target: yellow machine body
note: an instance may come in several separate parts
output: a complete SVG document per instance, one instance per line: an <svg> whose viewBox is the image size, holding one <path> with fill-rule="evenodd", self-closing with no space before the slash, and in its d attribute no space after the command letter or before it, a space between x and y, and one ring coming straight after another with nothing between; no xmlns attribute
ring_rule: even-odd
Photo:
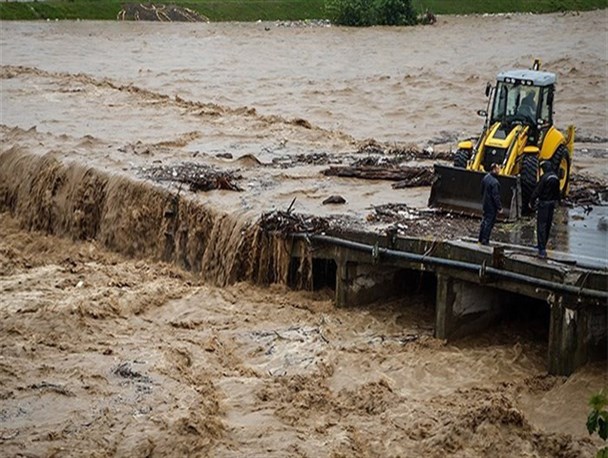
<svg viewBox="0 0 608 458"><path fill-rule="evenodd" d="M436 165L434 182L429 201L430 206L471 214L481 214L481 181L494 162L500 166L501 200L503 204L504 218L513 220L526 213L530 196L540 176L538 163L549 160L559 177L562 195L566 196L569 191L569 181L574 149L574 126L569 126L565 134L556 128L552 121L555 75L539 71L536 62L534 69L504 72L498 75L496 87L488 86L486 92L491 94L488 106L492 106L491 116L485 111L477 112L487 118L482 134L475 140L467 140L459 142L453 166ZM524 107L527 98L531 108Z"/></svg>

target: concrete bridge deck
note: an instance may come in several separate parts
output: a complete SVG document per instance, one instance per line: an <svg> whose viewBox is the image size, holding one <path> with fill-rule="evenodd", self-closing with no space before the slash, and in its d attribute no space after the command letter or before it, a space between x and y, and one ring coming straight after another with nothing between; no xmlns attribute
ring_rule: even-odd
<svg viewBox="0 0 608 458"><path fill-rule="evenodd" d="M514 245L498 244L490 247L480 246L469 240L442 241L358 232L327 234L299 234L293 236L292 265L290 272L290 283L298 284L298 266L304 256L312 260L313 278L328 277L323 281L335 287L335 302L338 307L361 305L388 298L407 294L409 284L413 282L412 272L423 272L436 280L435 334L437 338L451 340L484 329L498 320L504 311L525 299L540 305L549 304L550 310L548 353L548 369L550 373L567 375L589 360L606 356L608 309L608 271L603 264L606 260L590 258L576 259L566 253L551 252L548 260L537 259L529 248Z"/></svg>

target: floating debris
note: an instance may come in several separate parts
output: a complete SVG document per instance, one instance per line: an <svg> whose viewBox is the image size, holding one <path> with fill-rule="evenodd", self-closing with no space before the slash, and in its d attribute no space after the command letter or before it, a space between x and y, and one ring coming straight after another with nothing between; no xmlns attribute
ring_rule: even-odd
<svg viewBox="0 0 608 458"><path fill-rule="evenodd" d="M275 27L298 28L324 27L331 27L331 21L326 19L304 19L306 20L284 21L277 21L274 23ZM268 27L264 30L269 30L270 28Z"/></svg>
<svg viewBox="0 0 608 458"><path fill-rule="evenodd" d="M289 211L274 211L265 213L261 216L259 224L262 229L267 232L278 232L282 234L303 233L313 233L326 231L329 227L329 221L325 218L315 216L292 213Z"/></svg>
<svg viewBox="0 0 608 458"><path fill-rule="evenodd" d="M324 152L320 153L314 153L291 155L279 157L272 160L272 165L284 168L305 164L312 165L317 165L338 164L342 162L341 159L338 159Z"/></svg>
<svg viewBox="0 0 608 458"><path fill-rule="evenodd" d="M330 163L330 156L326 153L310 153L308 154L299 154L295 156L293 162L300 164L323 165Z"/></svg>
<svg viewBox="0 0 608 458"><path fill-rule="evenodd" d="M327 176L351 177L356 178L374 180L381 180L400 181L392 187L399 188L418 186L430 186L433 179L433 172L431 168L425 167L405 167L395 166L389 163L387 166L368 165L348 166L333 166L321 172Z"/></svg>
<svg viewBox="0 0 608 458"><path fill-rule="evenodd" d="M408 205L400 203L390 203L371 207L373 212L368 215L367 220L371 222L378 222L391 223L415 220L421 217L420 213L417 209L409 207Z"/></svg>
<svg viewBox="0 0 608 458"><path fill-rule="evenodd" d="M116 367L112 372L114 374L122 378L140 381L146 383L150 383L151 379L147 376L143 375L140 373L132 369L131 365L127 362L123 362Z"/></svg>
<svg viewBox="0 0 608 458"><path fill-rule="evenodd" d="M132 369L129 363L125 362L118 365L113 371L114 374L119 376L123 378L140 378L143 376L137 372Z"/></svg>
<svg viewBox="0 0 608 458"><path fill-rule="evenodd" d="M303 127L307 129L312 129L312 126L310 122L304 119L300 118L295 118L291 120L290 123L291 124L298 126Z"/></svg>
<svg viewBox="0 0 608 458"><path fill-rule="evenodd" d="M119 152L131 154L136 155L152 155L151 146L145 144L140 141L135 142L137 143L129 143L125 145L118 148Z"/></svg>
<svg viewBox="0 0 608 458"><path fill-rule="evenodd" d="M409 177L402 180L392 185L392 189L400 189L412 187L431 186L434 176L432 169L425 168L421 167L410 167L408 168L411 173Z"/></svg>
<svg viewBox="0 0 608 458"><path fill-rule="evenodd" d="M236 172L219 170L207 165L185 162L177 165L160 165L148 168L142 168L140 172L143 176L158 182L165 181L177 182L189 185L189 189L194 192L221 189L235 191L243 191L235 182L241 179L241 175L234 173Z"/></svg>
<svg viewBox="0 0 608 458"><path fill-rule="evenodd" d="M565 204L571 206L582 206L595 205L599 206L608 205L608 184L598 179L584 175L572 174L570 182L570 191L565 200Z"/></svg>
<svg viewBox="0 0 608 458"><path fill-rule="evenodd" d="M332 204L345 204L347 200L343 197L339 195L333 195L325 199L322 203L323 205Z"/></svg>
<svg viewBox="0 0 608 458"><path fill-rule="evenodd" d="M384 167L393 166L397 166L403 162L411 159L400 156L383 156L369 156L362 158L358 159L351 164L352 167L359 167L386 166Z"/></svg>
<svg viewBox="0 0 608 458"><path fill-rule="evenodd" d="M443 144L454 143L460 140L460 135L456 132L451 132L443 130L436 135L427 142L431 145L439 145ZM432 153L432 148L431 151Z"/></svg>
<svg viewBox="0 0 608 458"><path fill-rule="evenodd" d="M577 129L576 137L576 141L579 143L608 143L608 137L600 136L595 134L591 134L579 133L579 129Z"/></svg>
<svg viewBox="0 0 608 458"><path fill-rule="evenodd" d="M49 391L57 393L65 396L72 397L76 395L62 385L51 383L45 381L41 381L43 382L30 385L29 388L32 389L44 391Z"/></svg>
<svg viewBox="0 0 608 458"><path fill-rule="evenodd" d="M452 159L452 152L448 151L436 151L432 148L428 148L421 150L415 146L391 146L377 142L376 140L370 139L360 145L356 153L361 154L388 156L394 156L398 158L399 162L409 161L419 159L448 160Z"/></svg>

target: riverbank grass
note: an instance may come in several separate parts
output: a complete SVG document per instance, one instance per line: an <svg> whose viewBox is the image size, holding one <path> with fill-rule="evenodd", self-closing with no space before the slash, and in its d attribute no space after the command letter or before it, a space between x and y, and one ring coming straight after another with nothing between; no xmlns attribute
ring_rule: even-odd
<svg viewBox="0 0 608 458"><path fill-rule="evenodd" d="M160 0L152 3L161 4L170 4L190 8L214 22L227 21L262 21L319 19L328 19L325 0L181 0L172 1ZM507 2L500 0L413 0L412 4L418 12L430 11L436 14L463 14L486 13L523 12L545 13L563 11L581 11L608 8L608 0L514 0ZM51 0L47 1L17 2L0 2L0 20L43 20L50 19L115 20L125 1L113 0Z"/></svg>

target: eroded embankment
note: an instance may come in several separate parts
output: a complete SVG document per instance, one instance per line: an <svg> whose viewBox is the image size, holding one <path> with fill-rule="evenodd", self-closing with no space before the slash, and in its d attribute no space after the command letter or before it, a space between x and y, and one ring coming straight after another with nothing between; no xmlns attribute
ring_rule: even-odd
<svg viewBox="0 0 608 458"><path fill-rule="evenodd" d="M290 249L286 241L266 233L246 216L223 213L157 186L104 172L76 163L64 164L50 153L43 156L33 155L15 146L0 155L0 211L9 211L29 230L37 230L78 240L94 239L110 250L133 257L154 259L177 264L184 269L198 273L206 280L220 286L246 280L261 284L286 283L289 263Z"/></svg>

